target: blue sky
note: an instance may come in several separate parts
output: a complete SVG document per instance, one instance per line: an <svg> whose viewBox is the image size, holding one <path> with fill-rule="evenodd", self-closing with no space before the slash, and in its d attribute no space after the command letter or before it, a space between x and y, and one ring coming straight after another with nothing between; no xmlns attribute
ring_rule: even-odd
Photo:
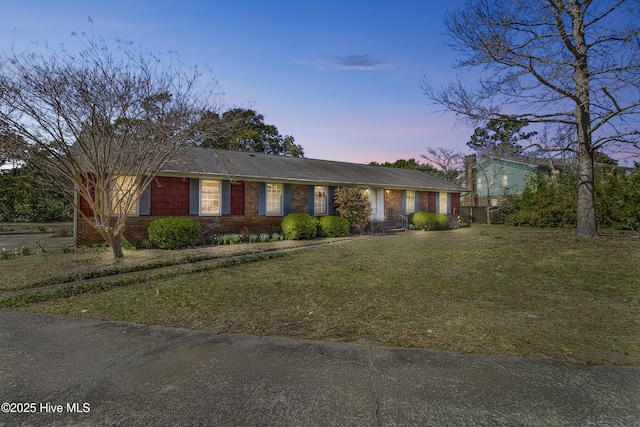
<svg viewBox="0 0 640 427"><path fill-rule="evenodd" d="M3 5L0 20L1 50L33 48L32 41L75 50L82 48L71 32L90 32L109 41L119 38L131 41L146 51L175 51L188 64L209 67L224 94L220 100L227 108L236 107L253 108L265 116L265 122L277 126L281 134L294 136L297 143L303 146L306 157L362 163L392 161L402 158L419 158L430 147L451 147L464 151L472 129L456 123L454 115L437 112L437 107L428 104L419 84L423 74L437 85L453 79L455 71L451 67L456 55L445 44L443 20L447 10L461 5L463 0L433 1L404 0L386 1L248 1L236 0L216 1L137 1L41 1L17 0ZM94 25L87 23L90 15Z"/></svg>

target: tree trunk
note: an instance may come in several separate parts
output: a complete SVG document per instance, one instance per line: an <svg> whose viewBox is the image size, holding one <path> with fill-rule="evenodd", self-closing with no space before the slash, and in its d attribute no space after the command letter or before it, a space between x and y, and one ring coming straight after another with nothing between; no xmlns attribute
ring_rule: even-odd
<svg viewBox="0 0 640 427"><path fill-rule="evenodd" d="M111 248L113 257L116 261L124 258L124 255L122 245L122 232L115 233L111 232L104 232L100 234L104 238Z"/></svg>
<svg viewBox="0 0 640 427"><path fill-rule="evenodd" d="M594 168L593 155L588 149L586 144L579 142L578 159L578 185L577 208L577 222L576 235L580 237L596 237L599 235L597 229L596 210L594 194Z"/></svg>
<svg viewBox="0 0 640 427"><path fill-rule="evenodd" d="M593 153L590 129L591 120L590 103L590 80L587 62L587 54L588 50L584 30L584 12L581 8L580 2L576 0L571 0L569 10L573 23L572 33L575 44L574 54L575 62L574 78L576 85L575 99L576 105L575 115L577 127L578 181L577 214L577 222L576 235L582 237L598 237L594 190L594 170Z"/></svg>
<svg viewBox="0 0 640 427"><path fill-rule="evenodd" d="M112 253L114 259L119 260L124 258L123 249L122 250L121 238L120 240L119 238L117 243L111 243Z"/></svg>
<svg viewBox="0 0 640 427"><path fill-rule="evenodd" d="M111 234L108 244L109 243L112 249L112 254L114 259L118 260L124 258L123 250L122 245L122 235L119 231L117 234Z"/></svg>

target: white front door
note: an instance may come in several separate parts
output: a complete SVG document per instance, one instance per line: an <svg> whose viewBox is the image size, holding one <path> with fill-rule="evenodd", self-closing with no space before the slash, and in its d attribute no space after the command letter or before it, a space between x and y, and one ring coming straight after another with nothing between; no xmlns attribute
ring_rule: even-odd
<svg viewBox="0 0 640 427"><path fill-rule="evenodd" d="M384 221L384 189L380 188L369 188L368 193L369 200L371 203L372 211L370 221Z"/></svg>

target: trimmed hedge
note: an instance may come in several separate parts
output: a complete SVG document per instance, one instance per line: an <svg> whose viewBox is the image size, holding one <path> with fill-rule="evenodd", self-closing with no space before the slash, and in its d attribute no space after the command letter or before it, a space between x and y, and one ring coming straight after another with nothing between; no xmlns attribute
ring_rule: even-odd
<svg viewBox="0 0 640 427"><path fill-rule="evenodd" d="M197 245L200 239L201 231L201 226L197 221L187 218L160 218L150 222L148 229L149 239L154 246L163 249L175 249Z"/></svg>
<svg viewBox="0 0 640 427"><path fill-rule="evenodd" d="M350 228L349 221L345 218L337 216L323 216L318 219L319 225L319 235L322 237L345 237L349 236Z"/></svg>
<svg viewBox="0 0 640 427"><path fill-rule="evenodd" d="M446 215L420 211L413 213L410 217L410 222L414 224L417 229L426 230L445 230L449 228L448 220Z"/></svg>
<svg viewBox="0 0 640 427"><path fill-rule="evenodd" d="M317 234L317 227L318 221L308 214L302 213L297 213L293 214L290 214L284 217L281 223L281 228L286 239L293 240L310 240L316 238Z"/></svg>

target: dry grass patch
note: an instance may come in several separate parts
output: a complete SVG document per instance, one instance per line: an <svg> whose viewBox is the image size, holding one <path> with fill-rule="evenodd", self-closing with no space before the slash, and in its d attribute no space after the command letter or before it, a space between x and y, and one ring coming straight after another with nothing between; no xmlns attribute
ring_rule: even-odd
<svg viewBox="0 0 640 427"><path fill-rule="evenodd" d="M612 234L591 240L576 239L569 230L546 230L493 226L473 226L472 228L446 232L414 232L396 236L358 239L347 244L295 252L279 258L205 273L193 274L35 305L30 309L67 315L246 334L280 336L338 341L365 341L387 346L420 347L471 353L531 356L593 364L640 364L640 237L636 234Z"/></svg>
<svg viewBox="0 0 640 427"><path fill-rule="evenodd" d="M143 270L161 265L180 265L200 260L215 259L287 249L329 242L336 240L326 239L322 241L311 242L289 241L221 246L203 247L173 251L155 249L147 250L125 250L125 259L115 260L108 248L82 248L69 253L53 252L14 258L0 261L0 293L4 292L68 282L84 277L106 277L123 272Z"/></svg>

